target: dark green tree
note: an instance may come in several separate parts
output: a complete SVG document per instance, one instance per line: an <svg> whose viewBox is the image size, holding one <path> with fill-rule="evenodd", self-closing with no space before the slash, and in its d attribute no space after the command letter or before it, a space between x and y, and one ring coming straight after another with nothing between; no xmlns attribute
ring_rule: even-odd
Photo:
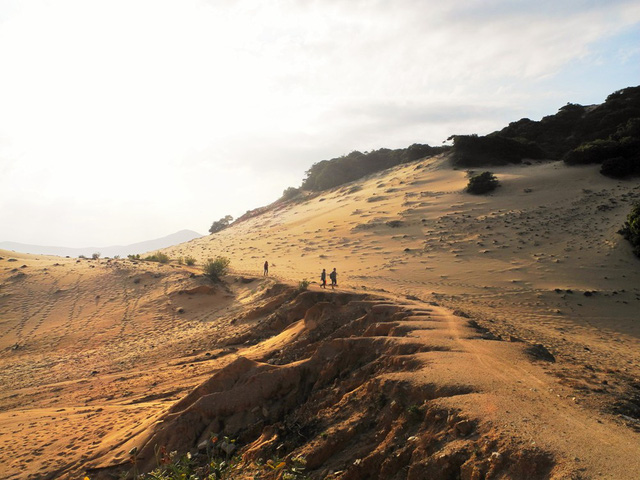
<svg viewBox="0 0 640 480"><path fill-rule="evenodd" d="M210 227L209 231L211 234L216 233L228 227L233 219L234 218L230 215L226 215L226 216L217 221L213 222L212 226Z"/></svg>

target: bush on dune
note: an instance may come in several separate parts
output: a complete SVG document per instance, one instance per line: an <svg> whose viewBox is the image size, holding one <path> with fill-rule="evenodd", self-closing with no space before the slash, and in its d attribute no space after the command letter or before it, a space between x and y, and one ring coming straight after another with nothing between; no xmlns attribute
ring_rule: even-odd
<svg viewBox="0 0 640 480"><path fill-rule="evenodd" d="M299 188L291 187L287 187L283 192L283 194L281 198L283 200L290 200L296 197L300 194L301 190Z"/></svg>
<svg viewBox="0 0 640 480"><path fill-rule="evenodd" d="M622 229L618 232L627 240L631 243L635 255L640 257L640 204L635 204L632 208L631 212L628 214L627 219Z"/></svg>
<svg viewBox="0 0 640 480"><path fill-rule="evenodd" d="M569 103L561 108L556 114L543 117L540 121L533 121L527 118L512 123L497 133L507 138L523 138L534 142L549 154L549 158L558 159L584 144L599 140L619 140L624 137L640 138L640 86L626 88L615 92L608 96L605 102L599 105L585 106Z"/></svg>
<svg viewBox="0 0 640 480"><path fill-rule="evenodd" d="M490 192L494 190L499 186L499 181L490 171L486 171L481 174L477 175L471 177L466 188L466 192L474 194L484 194Z"/></svg>
<svg viewBox="0 0 640 480"><path fill-rule="evenodd" d="M614 138L613 136L608 139L600 139L582 144L578 147L566 153L563 157L563 161L568 165L602 164L600 172L604 175L616 178L623 178L629 176L640 174L640 137L635 138L630 136L619 138Z"/></svg>
<svg viewBox="0 0 640 480"><path fill-rule="evenodd" d="M600 171L603 175L614 178L624 178L636 175L640 175L640 155L636 155L632 157L616 157L607 159L603 161Z"/></svg>
<svg viewBox="0 0 640 480"><path fill-rule="evenodd" d="M226 216L221 218L220 220L213 222L209 230L210 233L213 234L225 229L229 226L233 219L234 218L230 215L226 215Z"/></svg>
<svg viewBox="0 0 640 480"><path fill-rule="evenodd" d="M204 263L203 268L204 274L214 282L220 282L222 277L228 272L228 268L230 264L230 259L225 257L218 256L214 259L209 259Z"/></svg>
<svg viewBox="0 0 640 480"><path fill-rule="evenodd" d="M167 255L161 252L157 252L152 255L145 257L144 260L147 261L158 262L164 264L168 263L170 261L170 257Z"/></svg>
<svg viewBox="0 0 640 480"><path fill-rule="evenodd" d="M433 147L426 144L415 144L403 149L393 149L383 148L369 152L353 151L347 155L315 163L307 172L301 188L305 190L320 191L335 187L361 178L367 175L402 164L411 162L423 158L439 154L445 151L450 147Z"/></svg>
<svg viewBox="0 0 640 480"><path fill-rule="evenodd" d="M503 165L517 163L521 163L523 159L542 159L547 155L534 143L525 139L515 138L509 138L496 134L486 136L468 135L455 135L448 138L454 141L453 156L455 166L476 167L484 165Z"/></svg>

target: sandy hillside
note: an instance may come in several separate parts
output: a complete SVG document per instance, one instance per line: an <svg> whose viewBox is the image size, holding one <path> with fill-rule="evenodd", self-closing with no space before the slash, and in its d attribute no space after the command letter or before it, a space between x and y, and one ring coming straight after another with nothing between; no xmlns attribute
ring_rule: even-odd
<svg viewBox="0 0 640 480"><path fill-rule="evenodd" d="M251 325L227 326L239 312L255 305L254 296L268 286L238 281L227 288L213 287L201 278L193 278L189 270L151 263L135 263L125 260L83 260L27 255L0 250L0 470L3 478L58 478L57 473L106 453L125 455L115 448L134 432L146 427L170 405L210 375L211 365L207 361L231 353L236 348L225 346L242 342Z"/></svg>
<svg viewBox="0 0 640 480"><path fill-rule="evenodd" d="M153 468L156 445L186 453L215 433L227 433L239 439L247 478L275 478L283 473L259 468L257 458L305 456L311 478L637 478L640 473L640 263L617 232L640 190L638 181L615 181L599 175L596 167L566 167L558 162L493 168L503 186L487 197L464 194L468 172L451 169L445 156L396 168L295 203L279 206L219 233L165 250L171 257L194 256L196 267L116 260L79 260L0 252L0 469L9 479L76 478L88 471L91 479L129 470L128 453L133 446L140 450L140 464ZM215 255L230 257L233 274L224 286L212 287L197 266ZM321 292L317 284L322 268L338 270L338 291ZM297 282L311 279L310 293L296 293ZM262 278L263 261L270 262L270 278Z"/></svg>
<svg viewBox="0 0 640 480"><path fill-rule="evenodd" d="M200 260L219 255L229 256L236 270L260 274L265 258L271 262L271 275L296 281L305 278L318 283L321 269L338 268L340 287L360 292L372 290L439 301L488 322L497 333L534 341L580 365L609 365L639 379L640 323L640 267L628 244L618 233L634 201L640 201L640 186L637 180L613 180L598 174L598 166L568 167L559 162L491 168L503 185L489 196L475 196L464 193L468 172L452 170L446 157L437 158L392 169L322 194L304 203L278 208L219 233L166 250L172 256L191 255Z"/></svg>

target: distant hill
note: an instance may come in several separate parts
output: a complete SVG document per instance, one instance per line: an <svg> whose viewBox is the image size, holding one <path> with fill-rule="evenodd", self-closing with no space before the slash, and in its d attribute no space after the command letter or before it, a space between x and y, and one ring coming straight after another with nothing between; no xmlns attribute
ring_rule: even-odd
<svg viewBox="0 0 640 480"><path fill-rule="evenodd" d="M11 250L23 253L77 257L81 255L89 256L98 251L103 257L126 256L132 254L140 254L153 251L183 243L203 236L195 231L187 230L182 230L164 237L156 239L123 246L94 247L72 248L67 247L45 246L32 245L13 242L0 242L0 249Z"/></svg>

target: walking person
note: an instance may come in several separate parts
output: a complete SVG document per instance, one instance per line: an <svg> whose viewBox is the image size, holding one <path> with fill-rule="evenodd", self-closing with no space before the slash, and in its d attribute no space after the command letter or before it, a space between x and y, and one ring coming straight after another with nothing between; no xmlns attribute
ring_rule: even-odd
<svg viewBox="0 0 640 480"><path fill-rule="evenodd" d="M329 276L330 276L332 289L336 286L337 286L337 272L335 267L332 272L331 272Z"/></svg>
<svg viewBox="0 0 640 480"><path fill-rule="evenodd" d="M269 270L269 265L268 261L265 261L264 266L264 271L263 275L266 276L268 276Z"/></svg>
<svg viewBox="0 0 640 480"><path fill-rule="evenodd" d="M323 269L321 275L321 287L326 289L326 271L327 270Z"/></svg>

